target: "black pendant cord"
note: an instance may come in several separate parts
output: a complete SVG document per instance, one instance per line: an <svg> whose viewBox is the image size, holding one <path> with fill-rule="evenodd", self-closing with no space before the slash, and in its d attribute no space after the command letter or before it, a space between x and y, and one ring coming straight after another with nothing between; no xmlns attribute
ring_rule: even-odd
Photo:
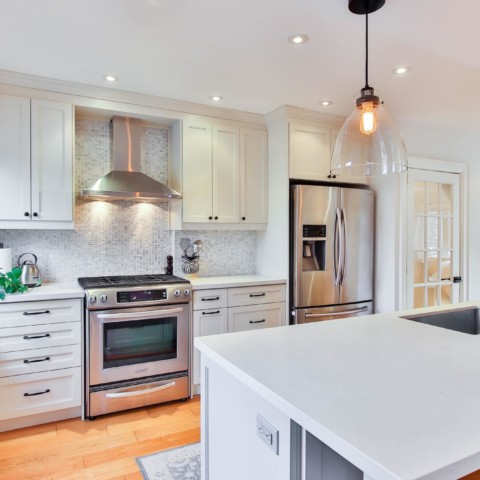
<svg viewBox="0 0 480 480"><path fill-rule="evenodd" d="M366 50L365 61L365 88L369 88L368 81L368 50L369 52L368 45L368 13L365 15L366 19L366 31L365 46Z"/></svg>

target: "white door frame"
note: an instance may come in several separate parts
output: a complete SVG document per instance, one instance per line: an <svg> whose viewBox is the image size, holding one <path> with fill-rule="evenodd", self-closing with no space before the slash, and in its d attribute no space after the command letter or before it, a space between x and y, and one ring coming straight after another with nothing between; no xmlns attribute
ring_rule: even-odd
<svg viewBox="0 0 480 480"><path fill-rule="evenodd" d="M409 157L409 169L415 169L459 174L460 214L459 222L460 234L459 244L460 248L460 272L458 273L462 278L459 290L459 301L462 302L468 301L468 281L469 277L468 266L468 224L467 220L468 204L468 187L467 178L468 166L464 163L419 157ZM399 198L405 199L401 203L400 229L402 241L400 255L398 256L399 290L400 309L406 308L407 304L407 277L406 273L407 269L407 203L408 187L407 183L408 175L401 175Z"/></svg>

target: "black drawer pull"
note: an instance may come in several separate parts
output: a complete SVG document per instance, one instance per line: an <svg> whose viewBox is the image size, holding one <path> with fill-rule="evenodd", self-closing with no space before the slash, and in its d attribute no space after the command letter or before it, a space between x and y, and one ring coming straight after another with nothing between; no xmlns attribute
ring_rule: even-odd
<svg viewBox="0 0 480 480"><path fill-rule="evenodd" d="M41 395L45 394L50 392L50 389L46 389L45 391L33 393L24 393L24 396L27 397Z"/></svg>
<svg viewBox="0 0 480 480"><path fill-rule="evenodd" d="M201 299L201 301L215 301L220 299L220 297L216 296L218 297L214 297L206 298L206 297Z"/></svg>
<svg viewBox="0 0 480 480"><path fill-rule="evenodd" d="M25 359L24 362L25 364L36 363L40 362L49 361L50 359L50 357L46 357L44 358L31 360L29 359Z"/></svg>
<svg viewBox="0 0 480 480"><path fill-rule="evenodd" d="M44 310L46 311L29 312L28 311L24 312L23 311L23 315L27 316L36 315L46 314L50 314L50 311L48 310Z"/></svg>
<svg viewBox="0 0 480 480"><path fill-rule="evenodd" d="M206 312L202 312L202 315L208 315L219 314L220 312L220 310L216 310L218 311Z"/></svg>
<svg viewBox="0 0 480 480"><path fill-rule="evenodd" d="M255 297L262 297L266 295L265 293L261 293L257 294L252 294L248 295L252 298Z"/></svg>
<svg viewBox="0 0 480 480"><path fill-rule="evenodd" d="M257 324L266 322L266 319L264 319L255 321L250 320L249 323L252 324Z"/></svg>
<svg viewBox="0 0 480 480"><path fill-rule="evenodd" d="M26 340L32 339L36 339L50 337L50 335L48 332L47 334L37 335L26 335L22 338Z"/></svg>

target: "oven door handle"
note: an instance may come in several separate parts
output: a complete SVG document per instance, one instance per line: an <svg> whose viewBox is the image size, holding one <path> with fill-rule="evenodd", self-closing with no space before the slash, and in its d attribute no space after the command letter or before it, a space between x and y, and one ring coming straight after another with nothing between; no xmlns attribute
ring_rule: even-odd
<svg viewBox="0 0 480 480"><path fill-rule="evenodd" d="M129 391L113 393L107 393L105 398L121 398L137 396L144 395L170 388L176 385L175 381L151 388Z"/></svg>
<svg viewBox="0 0 480 480"><path fill-rule="evenodd" d="M102 319L108 320L121 319L136 320L137 319L154 318L162 316L170 315L183 312L183 308L175 308L171 309L165 309L159 310L138 312L124 313L102 313L97 315L97 318Z"/></svg>

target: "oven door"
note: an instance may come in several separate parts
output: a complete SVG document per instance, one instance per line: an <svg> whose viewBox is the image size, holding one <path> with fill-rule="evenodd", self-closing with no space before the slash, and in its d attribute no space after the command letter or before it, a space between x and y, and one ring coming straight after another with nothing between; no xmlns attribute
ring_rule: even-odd
<svg viewBox="0 0 480 480"><path fill-rule="evenodd" d="M176 372L188 371L189 362L189 304L178 304L176 305L91 311L89 318L89 382L90 386Z"/></svg>

